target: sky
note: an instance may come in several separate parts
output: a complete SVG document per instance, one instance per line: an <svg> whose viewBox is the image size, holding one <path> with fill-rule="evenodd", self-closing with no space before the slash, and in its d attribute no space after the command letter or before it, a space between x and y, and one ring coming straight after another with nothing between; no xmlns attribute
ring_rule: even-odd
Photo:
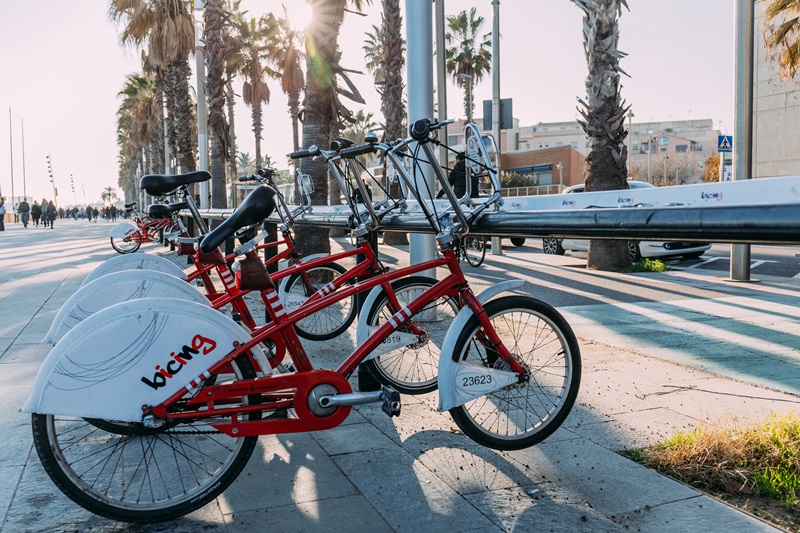
<svg viewBox="0 0 800 533"><path fill-rule="evenodd" d="M28 197L52 199L55 184L60 205L98 201L105 187L117 187L116 112L121 101L117 96L128 74L140 71L140 51L119 46L120 27L107 20L107 0L43 0L33 1L0 0L0 73L0 187L3 196L11 196L13 167L13 194L22 195L24 185ZM630 77L622 79L622 95L632 107L634 122L711 118L718 129L733 130L733 48L734 0L628 0L629 9L621 15L619 49L627 53L620 66ZM587 69L582 45L582 13L570 0L500 0L501 98L513 98L513 111L521 126L577 119L577 98L584 96ZM291 149L291 127L285 98L276 82L271 82L271 101L265 108L262 150L280 164ZM364 11L366 17L347 14L340 40L343 67L357 70L363 68L363 42L365 33L380 22L381 1L375 0ZM255 155L249 108L239 101L235 112L238 150ZM488 33L492 26L492 0L444 0L447 16L475 7L485 19L483 31ZM368 103L351 107L379 114L380 102L369 74L351 76ZM253 15L280 10L281 0L243 0L243 7ZM452 83L448 84L448 118L463 118L462 94ZM481 115L480 101L491 98L492 87L490 74L475 88L476 118ZM47 155L51 155L54 185L48 177ZM406 0L400 1L405 23ZM302 0L282 0L289 5Z"/></svg>

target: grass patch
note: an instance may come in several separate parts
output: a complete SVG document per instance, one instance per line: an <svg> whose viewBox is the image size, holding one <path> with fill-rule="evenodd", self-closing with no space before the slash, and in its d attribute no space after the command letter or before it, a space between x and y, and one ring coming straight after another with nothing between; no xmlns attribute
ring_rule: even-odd
<svg viewBox="0 0 800 533"><path fill-rule="evenodd" d="M754 507L765 507L771 503L778 503L765 518L784 527L791 523L790 531L798 531L800 511L800 417L792 413L784 416L774 415L760 424L745 426L734 421L729 423L705 424L690 432L680 432L661 442L646 448L627 450L623 454L634 460L704 491L719 495L728 494L739 500L730 502L752 511Z"/></svg>
<svg viewBox="0 0 800 533"><path fill-rule="evenodd" d="M661 260L655 259L643 258L638 262L634 263L629 267L623 270L624 273L653 272L664 272L670 270Z"/></svg>

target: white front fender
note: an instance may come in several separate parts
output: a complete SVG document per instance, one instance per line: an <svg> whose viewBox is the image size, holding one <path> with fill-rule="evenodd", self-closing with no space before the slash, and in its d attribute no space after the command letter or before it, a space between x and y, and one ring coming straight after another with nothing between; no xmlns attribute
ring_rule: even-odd
<svg viewBox="0 0 800 533"><path fill-rule="evenodd" d="M227 316L206 306L185 300L148 298L118 304L98 312L67 333L45 359L22 412L96 418L140 423L142 416L142 406L159 404L181 389L194 387L208 377L207 369L231 351L235 342L241 343L250 339L249 333Z"/></svg>
<svg viewBox="0 0 800 533"><path fill-rule="evenodd" d="M134 254L116 255L97 266L84 280L81 287L100 277L115 272L127 270L153 270L166 273L182 279L186 280L187 276L180 267L171 261L160 256L156 255L142 253L140 254Z"/></svg>
<svg viewBox="0 0 800 533"><path fill-rule="evenodd" d="M443 412L463 404L468 401L504 387L517 381L516 373L483 367L468 363L454 361L454 351L457 339L462 330L474 313L470 308L464 307L459 312L448 330L441 351L438 370L439 411ZM495 296L503 292L510 291L523 285L523 281L516 280L502 282L486 289L476 296L482 306Z"/></svg>
<svg viewBox="0 0 800 533"><path fill-rule="evenodd" d="M118 224L113 228L109 234L109 238L110 237L121 239L127 238L138 230L138 227L130 222L124 221Z"/></svg>
<svg viewBox="0 0 800 533"><path fill-rule="evenodd" d="M151 297L187 299L210 307L210 301L194 286L177 277L165 273L152 270L124 270L103 276L83 286L67 300L61 308L42 342L55 344L70 330L89 317L103 309L122 302Z"/></svg>

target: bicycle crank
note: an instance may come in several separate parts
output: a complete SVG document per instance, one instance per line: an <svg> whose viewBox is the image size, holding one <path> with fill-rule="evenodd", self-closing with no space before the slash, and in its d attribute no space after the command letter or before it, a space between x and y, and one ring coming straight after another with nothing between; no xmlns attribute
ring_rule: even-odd
<svg viewBox="0 0 800 533"><path fill-rule="evenodd" d="M352 406L373 403L382 403L382 409L387 415L391 417L400 415L401 407L400 394L392 388L384 386L380 391L329 395L325 394L317 396L313 394L309 395L309 407L313 412L319 416L325 416L314 409L319 409L322 411L334 410L336 406ZM317 406L312 406L311 398L316 398Z"/></svg>

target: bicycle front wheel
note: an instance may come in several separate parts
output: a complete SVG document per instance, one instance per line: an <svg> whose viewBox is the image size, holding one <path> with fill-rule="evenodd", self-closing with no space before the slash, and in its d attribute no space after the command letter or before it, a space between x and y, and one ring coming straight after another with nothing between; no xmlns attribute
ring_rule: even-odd
<svg viewBox="0 0 800 533"><path fill-rule="evenodd" d="M487 447L502 450L514 450L529 447L545 439L563 423L574 404L580 384L581 362L577 340L566 320L552 307L542 301L522 296L508 296L488 302L484 307L495 331L517 362L530 372L530 381L508 386L450 410L451 416L462 431L473 440ZM500 369L509 368L487 340L477 316L472 316L457 339L453 354L454 360Z"/></svg>
<svg viewBox="0 0 800 533"><path fill-rule="evenodd" d="M395 388L399 392L412 395L430 392L437 389L438 366L441 349L447 332L459 309L458 302L449 296L430 302L419 312L411 317L398 331L405 333L421 333L419 341L409 345L404 345L363 363L381 384ZM393 290L401 307L406 305L436 283L437 279L420 276L413 276L392 282ZM368 325L372 328L379 328L399 310L392 306L388 295L384 292L374 303L368 311Z"/></svg>
<svg viewBox="0 0 800 533"><path fill-rule="evenodd" d="M140 424L127 424L111 421L104 425L95 419L33 414L32 423L34 444L45 470L56 485L71 499L91 512L119 521L143 523L173 519L200 508L225 490L244 468L256 445L257 437L233 438L216 431L210 424L219 420L204 419L177 424L168 424L158 429L149 429ZM256 377L247 356L239 356L230 366L233 374L215 376L216 383ZM245 397L245 404L257 401L257 397ZM260 418L260 413L252 413L250 419ZM201 387L188 394L197 394Z"/></svg>
<svg viewBox="0 0 800 533"><path fill-rule="evenodd" d="M463 238L462 245L463 254L468 263L469 264L474 267L479 267L484 261L486 253L486 248L487 238L484 236L478 236L468 235Z"/></svg>
<svg viewBox="0 0 800 533"><path fill-rule="evenodd" d="M136 252L140 248L141 244L134 236L139 235L138 231L125 239L120 238L110 237L111 245L118 253L124 254Z"/></svg>
<svg viewBox="0 0 800 533"><path fill-rule="evenodd" d="M294 326L298 335L309 340L320 341L336 338L349 328L356 316L356 295L334 303L307 317L297 321ZM286 299L283 303L288 311L293 311L315 292L346 272L345 268L336 263L327 263L301 273L293 274L286 280L285 291Z"/></svg>

